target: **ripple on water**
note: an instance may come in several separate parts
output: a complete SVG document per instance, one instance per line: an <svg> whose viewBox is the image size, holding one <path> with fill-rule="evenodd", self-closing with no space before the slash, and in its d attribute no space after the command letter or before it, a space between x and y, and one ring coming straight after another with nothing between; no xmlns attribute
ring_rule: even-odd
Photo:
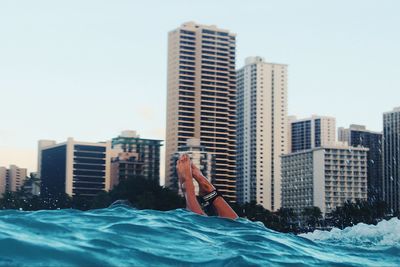
<svg viewBox="0 0 400 267"><path fill-rule="evenodd" d="M204 266L262 266L271 265L294 266L326 265L349 266L400 266L400 222L397 218L380 222L377 226L361 224L341 230L319 231L298 236L280 233L270 230L259 224L240 219L235 221L221 218L200 216L184 210L177 210L165 212L146 210L138 210L122 205L115 207L84 212L70 209L62 210L28 212L9 210L0 211L0 266L132 266L153 265L161 266L176 265L185 266L189 265Z"/></svg>

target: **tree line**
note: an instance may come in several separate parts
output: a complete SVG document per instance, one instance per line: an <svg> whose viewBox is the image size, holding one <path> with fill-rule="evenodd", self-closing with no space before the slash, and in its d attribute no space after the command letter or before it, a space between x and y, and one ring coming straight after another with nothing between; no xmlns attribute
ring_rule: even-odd
<svg viewBox="0 0 400 267"><path fill-rule="evenodd" d="M118 200L123 200L138 209L151 209L163 211L176 209L185 207L185 202L183 197L179 195L174 191L159 185L158 181L146 179L142 177L138 176L129 179L120 181L120 183L111 190L107 192L102 192L91 198L79 196L70 197L68 194L46 195L33 195L30 189L32 184L37 183L34 177L30 177L22 187L17 192L5 192L0 200L0 209L18 209L28 211L47 209L61 209L72 208L81 210L85 210L109 207L113 203ZM355 203L346 202L343 206L337 208L332 212L323 218L321 210L317 207L310 207L306 208L299 214L295 213L292 209L282 208L275 212L267 210L253 202L240 205L236 203L230 204L240 217L246 218L252 221L260 221L267 227L276 231L297 233L311 231L318 229L328 229L332 227L344 228L361 222L369 224L375 224L381 220L386 218L389 211L385 202L381 201L376 201L372 203L359 201ZM214 215L211 210L210 215Z"/></svg>

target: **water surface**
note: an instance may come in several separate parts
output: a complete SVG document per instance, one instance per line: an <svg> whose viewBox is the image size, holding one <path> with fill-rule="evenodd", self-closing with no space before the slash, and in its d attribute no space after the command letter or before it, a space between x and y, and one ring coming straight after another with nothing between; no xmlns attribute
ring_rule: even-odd
<svg viewBox="0 0 400 267"><path fill-rule="evenodd" d="M110 208L88 211L68 210L40 211L30 212L11 210L0 211L0 265L7 266L164 266L168 265L187 266L265 266L269 265L292 266L330 265L335 266L400 266L400 222L397 218L381 222L376 226L361 224L341 230L323 231L299 235L285 234L266 229L261 223L256 223L241 219L234 221L227 219L199 216L184 210L177 210L165 212L150 210L137 210L123 205Z"/></svg>

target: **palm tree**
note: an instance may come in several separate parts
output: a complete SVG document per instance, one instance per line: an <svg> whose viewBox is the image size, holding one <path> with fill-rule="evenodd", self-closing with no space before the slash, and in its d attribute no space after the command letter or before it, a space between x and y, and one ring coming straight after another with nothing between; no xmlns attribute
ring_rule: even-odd
<svg viewBox="0 0 400 267"><path fill-rule="evenodd" d="M322 218L322 213L319 207L315 207L315 206L313 207L307 207L303 209L302 214L303 218L305 222L309 227L313 227L315 228Z"/></svg>

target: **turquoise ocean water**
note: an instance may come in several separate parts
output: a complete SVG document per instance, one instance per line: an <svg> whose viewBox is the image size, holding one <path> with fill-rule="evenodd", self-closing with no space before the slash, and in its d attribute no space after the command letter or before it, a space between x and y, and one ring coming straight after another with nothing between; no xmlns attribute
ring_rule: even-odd
<svg viewBox="0 0 400 267"><path fill-rule="evenodd" d="M299 235L279 233L265 228L262 224L240 219L236 221L211 217L199 216L184 210L177 210L165 212L149 210L138 210L123 206L116 206L111 208L87 211L67 210L41 211L31 212L8 210L0 211L0 265L5 266L164 266L168 265L181 266L308 266L316 265L331 266L400 266L400 222L397 218L381 222L376 226L360 224L343 230L321 231Z"/></svg>

